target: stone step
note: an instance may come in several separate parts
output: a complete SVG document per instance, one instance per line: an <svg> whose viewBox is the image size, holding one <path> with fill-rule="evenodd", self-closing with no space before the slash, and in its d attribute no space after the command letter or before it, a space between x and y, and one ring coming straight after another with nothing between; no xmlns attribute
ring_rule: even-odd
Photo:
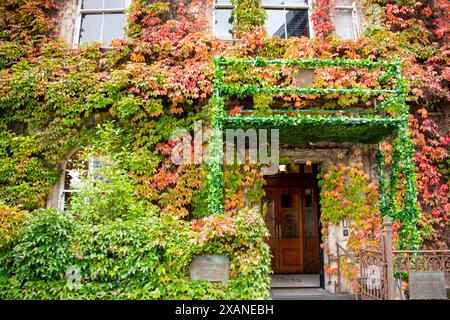
<svg viewBox="0 0 450 320"><path fill-rule="evenodd" d="M327 292L322 288L275 288L271 289L272 295L272 299L277 300L353 300L355 299L354 295L343 293L335 294Z"/></svg>
<svg viewBox="0 0 450 320"><path fill-rule="evenodd" d="M271 288L315 288L320 287L320 274L276 274L272 275Z"/></svg>

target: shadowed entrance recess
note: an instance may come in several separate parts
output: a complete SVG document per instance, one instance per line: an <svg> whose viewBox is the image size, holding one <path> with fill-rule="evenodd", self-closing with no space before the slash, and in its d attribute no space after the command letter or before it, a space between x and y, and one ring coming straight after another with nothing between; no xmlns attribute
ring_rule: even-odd
<svg viewBox="0 0 450 320"><path fill-rule="evenodd" d="M320 266L319 251L319 239L318 190L316 177L321 167L317 164L311 165L298 164L291 166L286 166L286 170L270 176L265 176L266 184L265 190L266 194L262 203L266 207L265 222L270 234L267 241L271 249L272 257L272 269L275 274L292 274L303 273L318 274Z"/></svg>

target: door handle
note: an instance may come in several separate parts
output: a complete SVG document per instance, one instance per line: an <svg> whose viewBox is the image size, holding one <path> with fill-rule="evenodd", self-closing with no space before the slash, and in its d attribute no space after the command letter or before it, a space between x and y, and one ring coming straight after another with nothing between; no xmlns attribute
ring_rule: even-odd
<svg viewBox="0 0 450 320"><path fill-rule="evenodd" d="M278 226L278 238L280 239L282 236L282 227L280 223Z"/></svg>

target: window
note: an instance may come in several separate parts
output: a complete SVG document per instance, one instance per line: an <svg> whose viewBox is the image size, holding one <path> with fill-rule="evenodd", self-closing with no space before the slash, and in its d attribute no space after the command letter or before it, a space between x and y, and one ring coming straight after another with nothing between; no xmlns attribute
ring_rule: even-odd
<svg viewBox="0 0 450 320"><path fill-rule="evenodd" d="M102 181L107 183L109 180L102 175L102 168L111 167L113 164L111 160L105 157L93 157L87 162L82 162L80 158L81 150L76 150L70 157L65 167L63 177L62 186L59 197L57 206L59 211L64 211L68 206L74 193L79 192L87 182L86 177L89 177L89 180L94 182Z"/></svg>
<svg viewBox="0 0 450 320"><path fill-rule="evenodd" d="M63 178L63 184L62 191L58 203L58 209L63 212L67 207L70 202L73 193L80 191L83 185L82 176L82 168L77 167L79 160L80 151L78 150L72 154L67 163L64 171ZM87 170L86 166L83 170Z"/></svg>
<svg viewBox="0 0 450 320"><path fill-rule="evenodd" d="M79 5L79 17L77 25L78 34L75 38L77 44L80 44L88 42L100 42L108 44L113 40L124 36L124 28L126 24L126 16L125 11L129 4L130 0L80 0Z"/></svg>
<svg viewBox="0 0 450 320"><path fill-rule="evenodd" d="M267 18L265 25L269 35L284 38L288 38L292 36L298 37L303 36L310 37L308 1L306 0L292 0L288 1L274 0L264 0L262 5L266 8Z"/></svg>
<svg viewBox="0 0 450 320"><path fill-rule="evenodd" d="M337 4L335 10L333 20L335 28L336 35L345 40L355 40L358 36L356 3L352 1L346 0L340 0Z"/></svg>
<svg viewBox="0 0 450 320"><path fill-rule="evenodd" d="M288 38L292 36L300 37L301 36L312 36L310 25L310 4L311 0L262 0L262 6L266 9L267 17L265 25L269 35L284 38ZM227 40L233 39L232 32L232 19L231 14L232 6L229 0L215 0L214 23L214 31L215 35L222 39Z"/></svg>
<svg viewBox="0 0 450 320"><path fill-rule="evenodd" d="M233 39L232 30L232 23L231 8L222 8L220 9L216 9L215 12L215 21L214 32L218 38L225 40L231 40Z"/></svg>

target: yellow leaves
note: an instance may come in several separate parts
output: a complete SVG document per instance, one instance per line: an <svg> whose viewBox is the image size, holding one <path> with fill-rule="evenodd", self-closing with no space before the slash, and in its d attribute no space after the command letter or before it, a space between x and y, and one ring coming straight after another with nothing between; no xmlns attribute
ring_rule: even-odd
<svg viewBox="0 0 450 320"><path fill-rule="evenodd" d="M145 62L145 58L144 55L143 55L139 53L132 53L131 56L131 61L137 63L141 63Z"/></svg>
<svg viewBox="0 0 450 320"><path fill-rule="evenodd" d="M422 119L423 118L427 118L428 116L428 112L425 108L421 108L416 111L420 114L421 114Z"/></svg>
<svg viewBox="0 0 450 320"><path fill-rule="evenodd" d="M352 59L360 59L360 55L355 52L356 51L351 51L347 50L346 53L347 58Z"/></svg>
<svg viewBox="0 0 450 320"><path fill-rule="evenodd" d="M176 105L174 105L170 108L170 112L173 114L177 115L181 115L184 111L182 107L176 107Z"/></svg>

